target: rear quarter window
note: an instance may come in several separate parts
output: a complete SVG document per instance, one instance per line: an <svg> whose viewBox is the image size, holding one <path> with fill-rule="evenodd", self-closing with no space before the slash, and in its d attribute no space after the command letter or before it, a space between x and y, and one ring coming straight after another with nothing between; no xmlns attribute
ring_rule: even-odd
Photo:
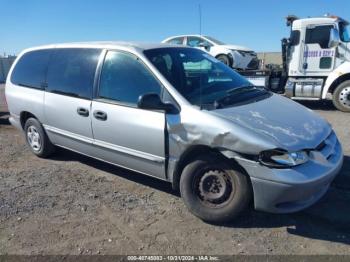
<svg viewBox="0 0 350 262"><path fill-rule="evenodd" d="M49 64L47 76L48 91L54 92L65 95L75 96L88 99L92 98L92 93L95 74L96 69L99 57L101 53L101 49L68 48L66 49L56 49L53 54Z"/></svg>
<svg viewBox="0 0 350 262"><path fill-rule="evenodd" d="M48 49L44 50L31 51L27 53L20 57L13 70L11 77L11 82L16 85L33 88L39 89L43 89L43 84L45 80L47 68L52 51Z"/></svg>

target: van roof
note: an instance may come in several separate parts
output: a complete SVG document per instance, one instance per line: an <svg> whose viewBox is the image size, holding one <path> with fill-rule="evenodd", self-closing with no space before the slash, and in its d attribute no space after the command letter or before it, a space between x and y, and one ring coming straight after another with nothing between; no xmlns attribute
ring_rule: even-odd
<svg viewBox="0 0 350 262"><path fill-rule="evenodd" d="M32 50L44 49L63 48L95 48L108 49L108 48L112 49L117 48L128 49L132 49L136 51L141 51L151 49L169 47L179 47L178 45L161 43L130 42L116 41L98 41L96 42L80 42L66 43L62 43L46 45L39 46L27 49L24 52Z"/></svg>

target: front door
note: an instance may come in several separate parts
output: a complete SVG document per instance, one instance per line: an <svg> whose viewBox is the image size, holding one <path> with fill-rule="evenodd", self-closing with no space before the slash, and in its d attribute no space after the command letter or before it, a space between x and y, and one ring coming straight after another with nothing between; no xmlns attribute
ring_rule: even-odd
<svg viewBox="0 0 350 262"><path fill-rule="evenodd" d="M302 59L300 59L300 71L305 73L307 75L320 74L328 72L333 71L335 59L336 51L336 47L330 48L328 47L330 36L330 30L336 26L330 24L324 25L309 25L306 29L305 34L304 49L301 53Z"/></svg>
<svg viewBox="0 0 350 262"><path fill-rule="evenodd" d="M108 51L101 71L100 80L97 97L92 101L92 126L95 146L98 148L98 157L118 165L140 172L161 178L165 178L165 112L140 109L137 106L139 96L148 93L154 93L161 94L162 87L160 83L144 64L133 54L121 51Z"/></svg>

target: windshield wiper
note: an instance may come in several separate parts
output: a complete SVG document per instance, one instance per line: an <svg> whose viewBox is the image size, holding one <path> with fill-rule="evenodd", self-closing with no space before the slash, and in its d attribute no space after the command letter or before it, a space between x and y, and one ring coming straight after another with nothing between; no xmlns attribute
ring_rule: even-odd
<svg viewBox="0 0 350 262"><path fill-rule="evenodd" d="M230 89L225 92L230 95L239 93L249 91L257 88L256 86L252 85L245 85L237 87Z"/></svg>
<svg viewBox="0 0 350 262"><path fill-rule="evenodd" d="M214 101L214 106L216 109L221 108L226 105L231 105L242 102L243 101L248 99L249 100L255 97L267 94L268 92L265 88L252 85L245 85L239 87L233 88L227 91L227 95ZM254 93L253 97L252 93Z"/></svg>

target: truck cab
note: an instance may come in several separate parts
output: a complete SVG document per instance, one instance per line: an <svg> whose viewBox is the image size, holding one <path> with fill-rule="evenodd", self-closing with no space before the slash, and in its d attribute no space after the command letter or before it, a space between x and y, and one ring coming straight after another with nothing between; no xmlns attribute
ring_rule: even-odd
<svg viewBox="0 0 350 262"><path fill-rule="evenodd" d="M282 39L282 53L283 69L279 71L273 70L269 70L261 72L256 72L255 77L250 73L244 75L255 84L263 77L265 86L275 92L280 93L292 99L309 100L320 100L332 97L333 103L337 109L346 112L350 112L350 46L349 23L340 17L328 16L322 17L308 18L300 19L295 16L289 16L286 18L287 22L287 26L290 26L290 37Z"/></svg>
<svg viewBox="0 0 350 262"><path fill-rule="evenodd" d="M313 77L318 76L323 76L327 77L335 68L339 67L342 63L350 61L350 54L349 50L350 46L347 28L348 23L344 19L333 17L325 17L323 18L315 18L297 19L292 23L290 41L290 47L288 59L289 68L288 73L290 77L294 76L298 77L303 76L309 76Z"/></svg>

